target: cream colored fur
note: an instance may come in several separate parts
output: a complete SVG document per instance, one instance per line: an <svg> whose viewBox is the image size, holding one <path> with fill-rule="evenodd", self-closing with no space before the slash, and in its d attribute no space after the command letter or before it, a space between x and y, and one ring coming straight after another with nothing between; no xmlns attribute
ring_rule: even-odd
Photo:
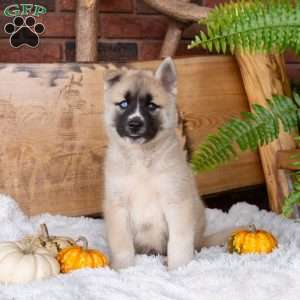
<svg viewBox="0 0 300 300"><path fill-rule="evenodd" d="M168 92L164 87L163 80L164 72L175 72L175 68L171 59L166 59L161 65L155 74L141 71L119 70L108 71L107 80L118 74L121 75L121 80L111 86L107 81L105 88L105 120L109 141L105 163L105 197L104 210L106 222L108 240L112 256L112 267L116 269L126 268L134 264L135 253L151 253L152 249L160 253L167 253L168 268L173 269L185 265L192 259L195 248L199 249L202 245L217 244L224 240L228 237L229 231L204 239L203 234L205 227L205 218L203 201L199 198L194 178L188 165L181 145L176 136L175 131L177 125L176 104L176 81L172 83ZM120 100L126 89L133 89L137 85L148 90L155 95L154 100L163 106L161 112L162 128L156 137L150 142L143 144L134 144L127 140L118 136L114 126L115 102Z"/></svg>

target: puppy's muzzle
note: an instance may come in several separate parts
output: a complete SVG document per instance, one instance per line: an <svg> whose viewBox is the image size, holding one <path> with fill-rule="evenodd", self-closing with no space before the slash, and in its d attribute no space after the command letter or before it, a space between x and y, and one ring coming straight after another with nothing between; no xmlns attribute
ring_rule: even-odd
<svg viewBox="0 0 300 300"><path fill-rule="evenodd" d="M127 123L129 134L133 136L138 136L144 133L145 131L145 125L144 121L140 118L136 117L128 121L128 125Z"/></svg>

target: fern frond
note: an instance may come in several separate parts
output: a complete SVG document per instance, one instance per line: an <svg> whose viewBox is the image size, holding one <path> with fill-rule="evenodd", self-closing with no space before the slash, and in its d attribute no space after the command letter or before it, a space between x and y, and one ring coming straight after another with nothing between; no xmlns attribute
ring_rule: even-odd
<svg viewBox="0 0 300 300"><path fill-rule="evenodd" d="M284 201L284 203L282 207L282 213L285 217L289 217L292 215L293 211L295 205L299 205L300 203L300 191L292 191Z"/></svg>
<svg viewBox="0 0 300 300"><path fill-rule="evenodd" d="M296 171L295 173L294 171L294 177L293 190L284 200L282 208L282 213L285 217L289 217L292 215L293 211L295 205L300 205L300 171Z"/></svg>
<svg viewBox="0 0 300 300"><path fill-rule="evenodd" d="M296 5L294 0L240 0L242 1L222 4L213 9L206 19L200 22L206 24L207 29L207 33L201 31L189 45L189 49L200 46L212 52L214 48L217 52L225 53L229 50L232 54L237 51L256 52L273 52L271 51L281 52L289 48L294 50L296 53L300 53L300 2L297 0Z"/></svg>
<svg viewBox="0 0 300 300"><path fill-rule="evenodd" d="M298 127L300 123L300 105L297 103L300 98L298 94L294 94L295 101L289 97L281 96L275 96L268 101L267 108L257 104L252 105L252 112L245 112L241 113L242 118L233 118L219 128L217 133L209 135L203 143L193 152L191 163L193 169L198 172L213 169L222 164L236 157L238 151L254 150L261 146L269 143L274 140L279 136L281 123L284 131L289 132Z"/></svg>

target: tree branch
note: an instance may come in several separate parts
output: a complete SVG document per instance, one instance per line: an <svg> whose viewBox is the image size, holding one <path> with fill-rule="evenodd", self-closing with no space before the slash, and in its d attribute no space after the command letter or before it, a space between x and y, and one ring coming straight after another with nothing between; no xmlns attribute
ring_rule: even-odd
<svg viewBox="0 0 300 300"><path fill-rule="evenodd" d="M202 7L196 4L190 3L184 3L183 1L175 0L144 0L145 4L146 3L154 9L170 17L182 22L194 22L207 17L208 13L212 9L207 7Z"/></svg>
<svg viewBox="0 0 300 300"><path fill-rule="evenodd" d="M97 61L97 48L98 26L98 0L77 0L76 23L76 62L93 62Z"/></svg>

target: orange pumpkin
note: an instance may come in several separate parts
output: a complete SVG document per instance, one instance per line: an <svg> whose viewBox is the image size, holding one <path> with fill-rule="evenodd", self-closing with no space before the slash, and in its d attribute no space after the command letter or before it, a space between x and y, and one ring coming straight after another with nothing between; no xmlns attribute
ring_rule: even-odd
<svg viewBox="0 0 300 300"><path fill-rule="evenodd" d="M265 253L269 253L273 251L277 246L277 241L274 236L270 233L266 231L262 230L257 230L254 225L250 225L248 230L241 230L233 233L230 238L228 244L228 249L230 253L235 252L240 254L259 253L257 254Z"/></svg>
<svg viewBox="0 0 300 300"><path fill-rule="evenodd" d="M83 242L83 246L76 245L68 247L59 252L57 256L57 259L60 265L60 269L62 273L66 273L75 270L83 268L94 268L103 267L107 266L109 262L107 257L101 252L97 250L88 249L88 243L86 238L81 237L77 240Z"/></svg>

